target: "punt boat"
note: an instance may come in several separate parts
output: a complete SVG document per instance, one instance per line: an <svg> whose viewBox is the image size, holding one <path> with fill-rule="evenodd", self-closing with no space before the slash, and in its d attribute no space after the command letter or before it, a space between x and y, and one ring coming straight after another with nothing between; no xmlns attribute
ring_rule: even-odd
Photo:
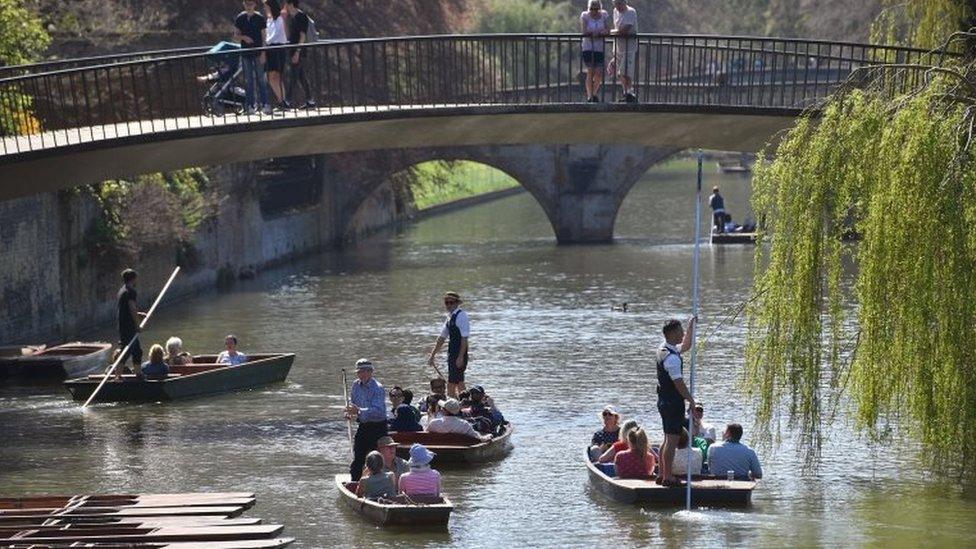
<svg viewBox="0 0 976 549"><path fill-rule="evenodd" d="M0 510L51 508L77 509L83 507L180 507L240 505L250 509L256 501L256 494L248 492L230 492L228 493L190 493L158 494L121 494L87 495L53 495L0 498Z"/></svg>
<svg viewBox="0 0 976 549"><path fill-rule="evenodd" d="M241 505L229 505L219 506L172 507L84 507L72 509L28 509L0 511L0 525L21 522L25 520L40 521L51 519L68 520L66 519L79 520L85 519L96 520L139 518L176 517L222 517L235 518L240 516L246 509Z"/></svg>
<svg viewBox="0 0 976 549"><path fill-rule="evenodd" d="M185 541L200 542L212 542L249 540L275 538L283 531L283 525L257 525L253 526L197 527L103 528L89 528L74 530L50 530L26 529L15 533L0 535L0 546L6 547L8 543L32 544L43 547L47 544L58 544L79 543L82 548L84 543L112 543L119 544L148 543L181 542Z"/></svg>
<svg viewBox="0 0 976 549"><path fill-rule="evenodd" d="M91 343L76 342L48 348L44 346L3 347L0 351L0 378L61 379L78 377L102 370L108 365L112 350L112 344L99 342Z"/></svg>
<svg viewBox="0 0 976 549"><path fill-rule="evenodd" d="M757 233L753 232L733 233L717 233L713 231L710 237L710 243L714 245L739 244L755 244L757 236Z"/></svg>
<svg viewBox="0 0 976 549"><path fill-rule="evenodd" d="M285 381L296 356L290 353L248 355L248 362L235 366L216 363L217 355L205 355L195 356L192 365L170 367L170 376L161 380L138 379L130 375L123 376L121 381L116 380L114 374L97 394L95 402L154 402L196 397L205 395L238 391ZM102 380L103 375L90 375L86 377L66 381L65 386L75 401L86 401Z"/></svg>
<svg viewBox="0 0 976 549"><path fill-rule="evenodd" d="M164 517L166 518L118 520L109 522L63 521L54 520L36 521L24 521L5 524L0 524L0 538L9 533L27 530L84 530L92 528L147 528L181 526L186 527L205 527L250 526L262 524L261 518L237 518L231 519L219 517Z"/></svg>
<svg viewBox="0 0 976 549"><path fill-rule="evenodd" d="M447 497L428 498L410 497L401 495L382 502L357 497L355 492L359 483L351 482L349 474L342 474L335 477L336 486L344 503L359 515L380 526L399 526L419 528L431 528L446 529L450 515L455 507Z"/></svg>
<svg viewBox="0 0 976 549"><path fill-rule="evenodd" d="M397 443L397 453L403 458L409 458L409 450L413 443L420 443L436 454L431 465L470 465L494 461L507 455L513 448L511 438L514 428L511 424L506 424L502 429L501 433L488 441L483 441L458 434L444 433L432 433L424 431L416 432L394 432L389 434Z"/></svg>
<svg viewBox="0 0 976 549"><path fill-rule="evenodd" d="M686 486L665 487L657 484L652 479L622 479L610 477L590 461L588 452L584 452L584 460L588 469L591 484L601 493L618 502L630 504L643 504L667 506L679 506L685 504ZM692 504L698 506L741 507L750 505L752 492L756 485L756 481L729 481L725 479L702 477L692 477Z"/></svg>
<svg viewBox="0 0 976 549"><path fill-rule="evenodd" d="M151 542L127 542L121 543L109 542L105 543L95 542L67 542L47 543L40 545L29 542L22 543L16 542L3 545L4 549L75 549L79 548L100 549L276 549L285 547L294 542L294 538L277 538L273 539L243 540L236 541L182 542L165 543Z"/></svg>

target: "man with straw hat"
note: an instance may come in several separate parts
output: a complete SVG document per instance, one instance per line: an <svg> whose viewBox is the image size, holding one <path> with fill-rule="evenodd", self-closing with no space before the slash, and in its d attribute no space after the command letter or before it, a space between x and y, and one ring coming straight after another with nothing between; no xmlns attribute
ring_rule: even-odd
<svg viewBox="0 0 976 549"><path fill-rule="evenodd" d="M447 317L440 335L437 339L435 345L428 358L428 364L436 369L434 362L437 354L441 349L445 341L448 340L448 378L447 397L457 397L459 393L465 391L465 374L468 363L468 342L470 327L467 313L460 308L462 300L458 293L451 291L444 294L444 303L447 313Z"/></svg>
<svg viewBox="0 0 976 549"><path fill-rule="evenodd" d="M350 467L350 475L353 481L358 481L362 475L366 457L370 452L377 449L377 442L383 437L387 435L387 421L385 406L385 392L382 386L373 377L374 367L371 361L365 358L357 361L356 366L357 381L353 382L350 394L350 403L346 406L345 415L347 419L356 420L358 425L353 446L354 457Z"/></svg>

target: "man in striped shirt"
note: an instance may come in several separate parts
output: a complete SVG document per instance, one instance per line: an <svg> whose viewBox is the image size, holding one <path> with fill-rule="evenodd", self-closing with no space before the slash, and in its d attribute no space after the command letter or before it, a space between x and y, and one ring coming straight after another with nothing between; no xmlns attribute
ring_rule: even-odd
<svg viewBox="0 0 976 549"><path fill-rule="evenodd" d="M372 362L366 359L360 359L356 364L357 381L353 382L351 390L350 403L345 410L345 418L350 419L355 419L358 424L354 442L354 456L350 468L350 475L353 481L357 481L361 478L366 457L370 452L376 450L379 439L387 435L387 419L385 407L385 392L382 386L373 377L374 368Z"/></svg>

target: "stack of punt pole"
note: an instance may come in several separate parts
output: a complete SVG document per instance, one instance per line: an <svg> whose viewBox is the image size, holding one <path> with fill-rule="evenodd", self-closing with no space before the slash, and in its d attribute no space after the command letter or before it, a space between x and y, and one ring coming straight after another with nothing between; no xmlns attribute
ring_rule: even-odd
<svg viewBox="0 0 976 549"><path fill-rule="evenodd" d="M120 547L152 549L259 549L285 547L295 540L280 537L283 525L263 524L260 518L242 518L241 514L252 507L256 500L253 493L187 493L183 494L127 494L56 496L0 497L0 548L46 548L53 549L81 547L107 549Z"/></svg>

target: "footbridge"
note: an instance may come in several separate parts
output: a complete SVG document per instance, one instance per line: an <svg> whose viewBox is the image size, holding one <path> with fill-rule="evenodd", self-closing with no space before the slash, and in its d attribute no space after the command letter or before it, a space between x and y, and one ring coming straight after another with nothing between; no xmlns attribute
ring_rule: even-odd
<svg viewBox="0 0 976 549"><path fill-rule="evenodd" d="M634 64L618 67L632 73L638 103L623 103L617 73L608 74L597 103L584 102L579 36L566 34L429 36L327 41L298 46L309 82L308 96L298 87L292 96L293 103L313 100L317 107L266 114L246 114L233 96L241 75L229 83L227 97L215 96L222 80L207 80L224 65L236 68L240 52L209 53L199 48L140 53L0 68L0 201L113 178L193 166L207 166L276 157L321 154L370 154L407 149L506 150L510 172L513 146L549 146L555 163L566 161L564 147L573 147L592 160L594 150L647 151L622 158L609 152L598 158L628 163L627 174L616 187L599 187L594 194L611 195L606 203L619 205L633 181L633 169L674 150L693 147L757 152L804 111L814 110L859 68L875 65L940 64L946 54L908 48L813 40L723 36L640 34ZM565 208L583 211L590 192L581 178L552 177L541 183L522 182L538 197L550 196ZM295 48L264 48L263 55L292 54ZM560 210L555 204L543 204L547 212ZM608 59L613 48L609 40L605 43Z"/></svg>

